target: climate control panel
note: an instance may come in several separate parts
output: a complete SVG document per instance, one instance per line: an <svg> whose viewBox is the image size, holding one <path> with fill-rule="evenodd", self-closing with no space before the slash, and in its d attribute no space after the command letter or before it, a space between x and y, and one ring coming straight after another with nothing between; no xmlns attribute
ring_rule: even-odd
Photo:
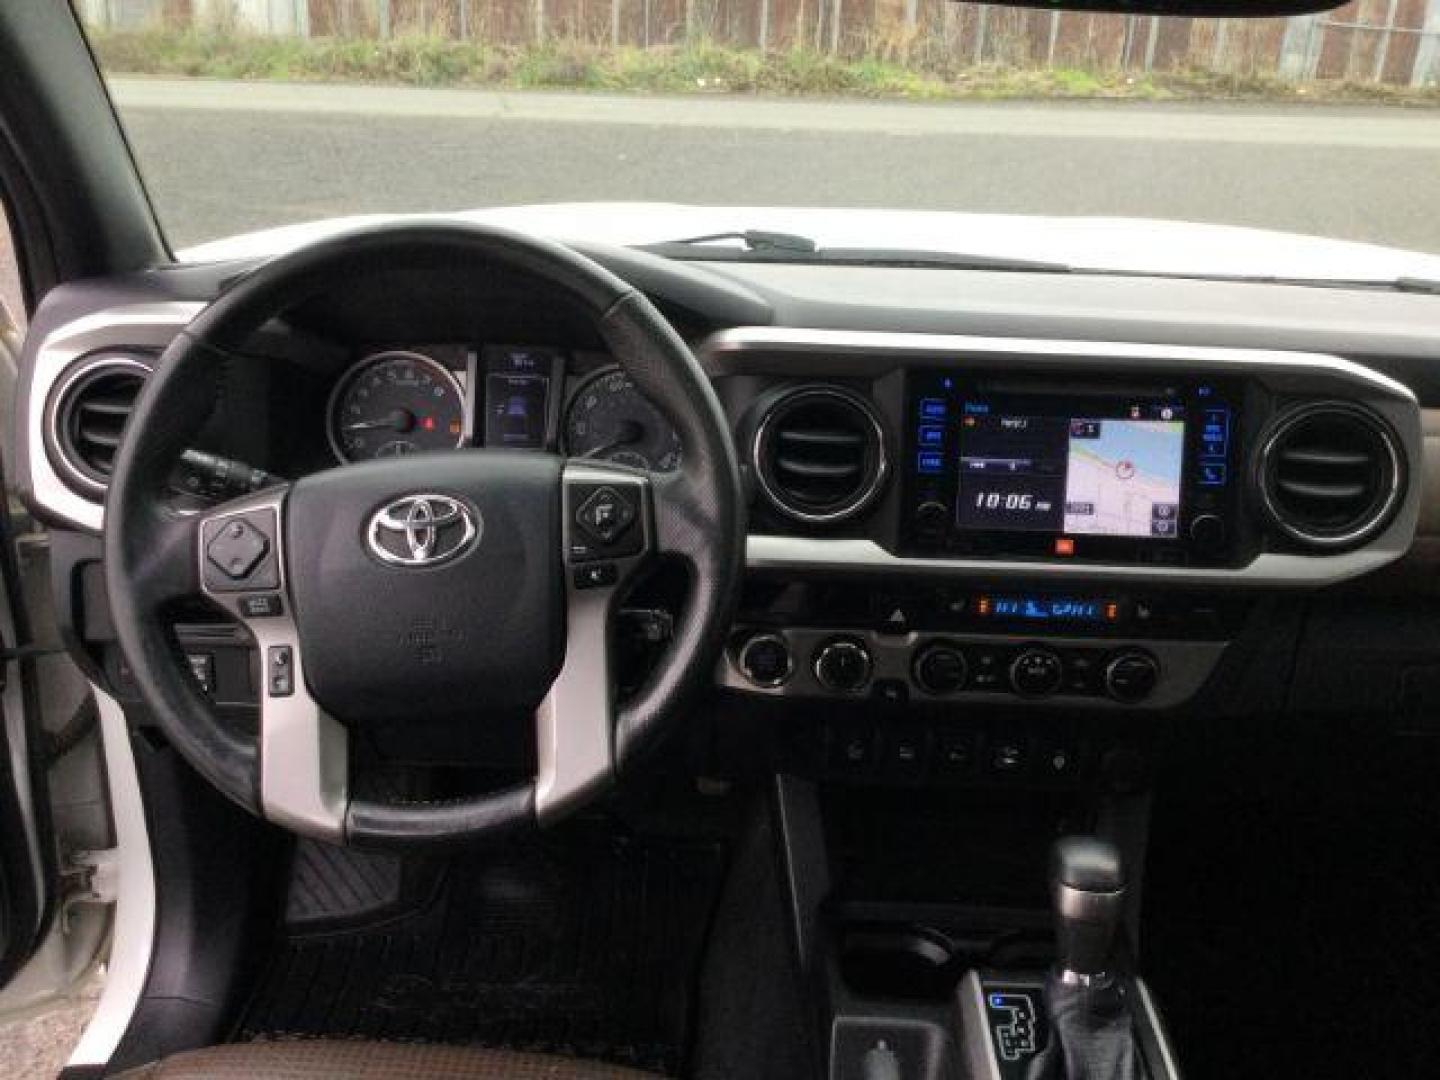
<svg viewBox="0 0 1440 1080"><path fill-rule="evenodd" d="M876 699L891 702L952 702L967 701L1029 705L1048 703L1115 708L1173 708L1184 704L1202 689L1226 647L1222 640L1130 641L1077 637L1045 637L913 632L898 634L840 628L777 628L738 627L718 671L720 685L742 693L803 698Z"/></svg>

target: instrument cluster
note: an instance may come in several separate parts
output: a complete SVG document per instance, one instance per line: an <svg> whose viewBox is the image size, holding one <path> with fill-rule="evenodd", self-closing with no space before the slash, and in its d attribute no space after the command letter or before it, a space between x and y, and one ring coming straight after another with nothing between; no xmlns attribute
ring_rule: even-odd
<svg viewBox="0 0 1440 1080"><path fill-rule="evenodd" d="M383 349L365 354L346 369L329 392L325 429L333 455L343 463L421 452L478 447L559 452L573 457L607 461L654 472L669 472L679 468L682 451L678 435L653 404L640 393L629 376L603 354L581 355L546 346L512 345L441 345Z"/></svg>

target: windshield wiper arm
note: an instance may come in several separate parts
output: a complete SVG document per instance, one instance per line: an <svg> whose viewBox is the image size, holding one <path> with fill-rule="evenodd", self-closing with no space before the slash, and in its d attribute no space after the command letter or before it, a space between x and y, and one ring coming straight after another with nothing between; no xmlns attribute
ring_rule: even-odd
<svg viewBox="0 0 1440 1080"><path fill-rule="evenodd" d="M674 259L740 262L776 262L835 265L986 270L1019 272L1070 273L1074 269L1065 263L985 254L956 253L934 250L865 248L823 248L809 238L795 234L762 230L739 230L639 245L638 250ZM742 246L726 246L725 241L739 241Z"/></svg>
<svg viewBox="0 0 1440 1080"><path fill-rule="evenodd" d="M703 247L727 241L741 241L746 252L773 251L784 251L810 254L819 251L818 245L808 237L790 233L764 230L747 229L709 234L663 242L649 246L647 250L659 247Z"/></svg>

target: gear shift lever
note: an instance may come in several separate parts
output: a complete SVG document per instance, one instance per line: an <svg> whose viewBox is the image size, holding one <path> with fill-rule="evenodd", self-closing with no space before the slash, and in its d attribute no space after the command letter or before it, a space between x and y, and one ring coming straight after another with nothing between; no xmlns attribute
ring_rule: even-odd
<svg viewBox="0 0 1440 1080"><path fill-rule="evenodd" d="M1126 898L1125 879L1118 849L1108 841L1086 836L1071 836L1057 841L1052 851L1050 877L1057 943L1057 969L1062 982L1085 985L1108 980L1116 933L1122 917Z"/></svg>
<svg viewBox="0 0 1440 1080"><path fill-rule="evenodd" d="M1112 959L1126 898L1125 880L1119 852L1113 844L1094 837L1076 836L1059 840L1052 850L1050 878L1057 944L1057 964L1046 980L1043 995L1051 1032L1045 1048L1030 1061L1026 1080L1144 1080L1146 1074L1122 980L1116 979Z"/></svg>

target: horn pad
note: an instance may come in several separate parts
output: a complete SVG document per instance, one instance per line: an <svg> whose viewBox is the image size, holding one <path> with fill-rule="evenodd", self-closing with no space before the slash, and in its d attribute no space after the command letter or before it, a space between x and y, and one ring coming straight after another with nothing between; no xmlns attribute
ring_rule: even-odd
<svg viewBox="0 0 1440 1080"><path fill-rule="evenodd" d="M378 460L307 476L293 486L286 502L285 559L307 685L320 706L341 720L402 719L410 715L469 716L532 710L542 701L563 662L565 626L561 520L561 459L547 454L476 450Z"/></svg>

